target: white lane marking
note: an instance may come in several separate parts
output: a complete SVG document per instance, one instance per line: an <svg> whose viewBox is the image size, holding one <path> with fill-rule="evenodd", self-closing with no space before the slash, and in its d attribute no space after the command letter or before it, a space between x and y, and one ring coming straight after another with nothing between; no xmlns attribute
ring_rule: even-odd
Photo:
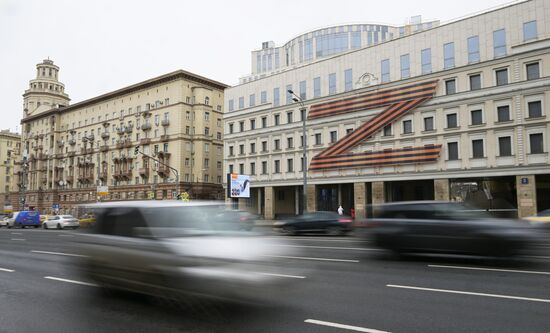
<svg viewBox="0 0 550 333"><path fill-rule="evenodd" d="M271 273L259 272L259 274L268 276L281 277L290 278L303 279L307 278L304 276L299 276L293 275L279 274Z"/></svg>
<svg viewBox="0 0 550 333"><path fill-rule="evenodd" d="M83 257L89 257L85 255L67 253L55 252L45 251L31 250L30 252L34 253L45 254L55 255L66 256Z"/></svg>
<svg viewBox="0 0 550 333"><path fill-rule="evenodd" d="M455 290L441 289L429 288L410 286L400 285L396 285L388 284L387 287L396 288L410 289L417 290L438 292L447 293L459 294L479 296L488 297L500 298L522 300L529 301L550 303L550 299L531 298L525 297L515 296L496 294L480 293Z"/></svg>
<svg viewBox="0 0 550 333"><path fill-rule="evenodd" d="M15 271L11 269L1 268L0 267L0 271L7 272L13 272Z"/></svg>
<svg viewBox="0 0 550 333"><path fill-rule="evenodd" d="M24 241L27 239L17 238L13 238L10 240L15 241Z"/></svg>
<svg viewBox="0 0 550 333"><path fill-rule="evenodd" d="M23 233L19 232L11 232L12 235L20 235Z"/></svg>
<svg viewBox="0 0 550 333"><path fill-rule="evenodd" d="M284 256L271 255L267 256L269 257L280 258L289 259L308 260L325 261L344 262L358 263L360 261L358 260L338 259L325 258L307 257Z"/></svg>
<svg viewBox="0 0 550 333"><path fill-rule="evenodd" d="M345 247L341 247L321 246L317 246L297 245L284 244L280 244L276 246L303 248L325 249L344 250L365 251L380 251L379 249L369 248L365 248Z"/></svg>
<svg viewBox="0 0 550 333"><path fill-rule="evenodd" d="M98 285L91 283L73 280L60 278L50 276L46 276L43 278L58 281L65 282L82 285L96 287L98 287Z"/></svg>
<svg viewBox="0 0 550 333"><path fill-rule="evenodd" d="M308 319L303 322L307 323L320 325L338 328L348 330L360 332L373 333L389 333L391 332L379 330L361 327L342 324L335 323L331 322L323 321L312 319Z"/></svg>
<svg viewBox="0 0 550 333"><path fill-rule="evenodd" d="M74 235L64 234L60 234L57 236L64 237L74 237Z"/></svg>
<svg viewBox="0 0 550 333"><path fill-rule="evenodd" d="M550 275L550 272L536 271L515 270L509 269L484 268L474 267L464 266L460 266L438 265L433 265L429 264L428 267L439 268L461 269L466 270L473 270L488 271L505 272L518 273L533 274Z"/></svg>

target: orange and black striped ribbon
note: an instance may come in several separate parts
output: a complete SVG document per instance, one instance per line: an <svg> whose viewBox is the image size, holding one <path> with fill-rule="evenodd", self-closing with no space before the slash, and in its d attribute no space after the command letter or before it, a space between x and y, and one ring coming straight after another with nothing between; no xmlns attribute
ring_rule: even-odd
<svg viewBox="0 0 550 333"><path fill-rule="evenodd" d="M434 80L421 83L369 93L362 95L314 105L311 107L308 119L312 119L365 110L378 107L387 106L387 108L359 127L345 136L313 158L309 170L316 171L349 168L357 168L378 165L429 162L437 160L442 145L435 145L402 149L397 149L351 154L347 152L369 138L377 132L398 119L424 102L432 98L438 81Z"/></svg>

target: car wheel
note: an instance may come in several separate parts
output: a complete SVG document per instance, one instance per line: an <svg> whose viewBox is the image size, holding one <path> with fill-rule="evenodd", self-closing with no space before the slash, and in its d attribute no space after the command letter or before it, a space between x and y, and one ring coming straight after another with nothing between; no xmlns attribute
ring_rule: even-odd
<svg viewBox="0 0 550 333"><path fill-rule="evenodd" d="M64 228L61 226L62 225L58 223L57 225L57 229L61 230L62 229Z"/></svg>
<svg viewBox="0 0 550 333"><path fill-rule="evenodd" d="M8 224L7 227L9 229L13 228L12 227L12 225Z"/></svg>
<svg viewBox="0 0 550 333"><path fill-rule="evenodd" d="M46 223L43 223L43 229L46 229L44 230L48 229L48 227Z"/></svg>
<svg viewBox="0 0 550 333"><path fill-rule="evenodd" d="M287 235L296 235L296 228L293 226L285 226L282 228L282 232Z"/></svg>
<svg viewBox="0 0 550 333"><path fill-rule="evenodd" d="M333 236L338 236L343 234L342 228L337 226L329 226L326 230L327 234Z"/></svg>

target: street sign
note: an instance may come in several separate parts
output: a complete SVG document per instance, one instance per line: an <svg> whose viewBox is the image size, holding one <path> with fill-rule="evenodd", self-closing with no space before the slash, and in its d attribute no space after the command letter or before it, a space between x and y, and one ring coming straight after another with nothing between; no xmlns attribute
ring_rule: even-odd
<svg viewBox="0 0 550 333"><path fill-rule="evenodd" d="M529 183L529 179L526 177L522 177L521 180L521 184L523 185L527 185Z"/></svg>
<svg viewBox="0 0 550 333"><path fill-rule="evenodd" d="M155 197L155 193L153 192L149 192L148 195L148 199L154 199Z"/></svg>
<svg viewBox="0 0 550 333"><path fill-rule="evenodd" d="M97 196L106 196L110 193L109 192L108 186L97 186Z"/></svg>
<svg viewBox="0 0 550 333"><path fill-rule="evenodd" d="M60 208L60 204L58 203L53 203L52 205L52 209L57 210Z"/></svg>

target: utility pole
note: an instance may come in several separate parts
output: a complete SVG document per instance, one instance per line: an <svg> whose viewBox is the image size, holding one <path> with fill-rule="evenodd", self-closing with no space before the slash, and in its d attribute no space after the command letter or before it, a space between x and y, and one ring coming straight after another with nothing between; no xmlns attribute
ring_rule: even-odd
<svg viewBox="0 0 550 333"><path fill-rule="evenodd" d="M147 157L160 164L167 167L168 168L172 171L174 172L176 179L176 191L178 196L180 193L179 174L178 170L162 162L147 154L146 154L139 150L140 146L136 146L134 150L134 155L136 155L140 154Z"/></svg>
<svg viewBox="0 0 550 333"><path fill-rule="evenodd" d="M26 202L26 181L28 173L28 165L26 153L25 151L24 154L22 161L22 171L21 176L20 193L20 197L19 201L22 206L20 210L25 210Z"/></svg>

